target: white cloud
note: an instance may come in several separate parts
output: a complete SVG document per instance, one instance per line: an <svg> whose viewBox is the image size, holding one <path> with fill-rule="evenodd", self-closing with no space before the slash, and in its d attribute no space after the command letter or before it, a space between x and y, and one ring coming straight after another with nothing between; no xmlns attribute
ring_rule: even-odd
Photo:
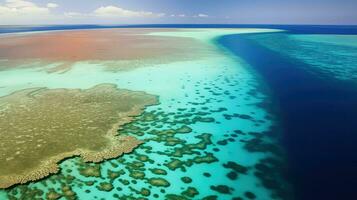
<svg viewBox="0 0 357 200"><path fill-rule="evenodd" d="M50 8L55 8L59 7L59 5L54 3L47 3L47 7Z"/></svg>
<svg viewBox="0 0 357 200"><path fill-rule="evenodd" d="M29 1L17 0L6 0L5 6L9 8L17 8L32 7L36 7L36 4L33 3Z"/></svg>
<svg viewBox="0 0 357 200"><path fill-rule="evenodd" d="M48 15L50 10L46 7L42 7L37 5L36 4L29 1L17 0L6 0L4 4L0 4L0 13L1 19L8 19L26 17L30 16L32 17Z"/></svg>
<svg viewBox="0 0 357 200"><path fill-rule="evenodd" d="M48 3L36 3L32 0L0 0L0 25L16 25L35 24L39 24L80 23L132 23L136 23L160 21L165 16L169 18L184 18L188 19L193 17L196 18L202 17L200 18L209 17L205 14L198 14L193 16L182 14L169 14L146 11L134 10L125 9L114 5L102 6L90 12L72 12L71 10L67 10L61 13L55 12L54 11L59 5L48 0Z"/></svg>
<svg viewBox="0 0 357 200"><path fill-rule="evenodd" d="M197 15L197 17L201 17L204 18L208 17L208 15L200 13L200 14Z"/></svg>
<svg viewBox="0 0 357 200"><path fill-rule="evenodd" d="M128 10L115 6L102 6L94 11L94 13L96 16L103 17L123 17L127 18L136 17L162 17L166 15L163 13L156 13L145 11L138 11Z"/></svg>
<svg viewBox="0 0 357 200"><path fill-rule="evenodd" d="M65 12L64 15L66 17L71 17L72 18L76 17L80 17L89 16L87 15L82 13L76 12Z"/></svg>
<svg viewBox="0 0 357 200"><path fill-rule="evenodd" d="M171 14L170 17L179 17L182 18L187 16L184 14Z"/></svg>

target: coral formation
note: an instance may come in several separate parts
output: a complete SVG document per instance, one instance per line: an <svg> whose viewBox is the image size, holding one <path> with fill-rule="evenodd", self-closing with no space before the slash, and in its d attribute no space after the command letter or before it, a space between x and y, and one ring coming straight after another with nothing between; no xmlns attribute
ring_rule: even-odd
<svg viewBox="0 0 357 200"><path fill-rule="evenodd" d="M22 90L0 98L0 141L0 162L5 164L0 165L0 188L5 188L17 183L23 183L39 179L58 171L58 162L66 158L74 156L80 156L86 161L99 162L105 159L113 158L125 153L130 152L142 142L131 136L118 135L117 131L122 125L131 121L133 117L139 115L145 107L157 103L157 97L144 93L118 89L115 85L103 84L86 90L72 89L57 89L37 88ZM95 168L88 168L81 172L88 176L100 176Z"/></svg>

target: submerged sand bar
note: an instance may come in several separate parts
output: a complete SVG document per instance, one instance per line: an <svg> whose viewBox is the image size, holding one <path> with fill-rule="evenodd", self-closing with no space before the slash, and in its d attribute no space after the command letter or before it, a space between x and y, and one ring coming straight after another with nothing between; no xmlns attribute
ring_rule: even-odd
<svg viewBox="0 0 357 200"><path fill-rule="evenodd" d="M131 136L117 135L117 131L121 125L130 122L133 116L139 115L146 106L156 104L158 97L141 92L118 89L114 85L102 84L86 90L72 89L57 89L35 88L18 91L10 95L0 98L0 180L0 188L5 188L18 183L24 183L32 180L36 180L58 171L57 163L65 158L76 155L80 156L86 161L100 162L104 159L112 158L131 151L141 142Z"/></svg>
<svg viewBox="0 0 357 200"><path fill-rule="evenodd" d="M6 70L15 68L30 63L39 62L43 67L47 64L55 64L49 69L45 69L49 72L65 72L71 69L74 63L79 61L104 62L114 61L115 65L107 65L108 69L115 71L133 69L135 65L118 65L117 61L134 61L140 64L143 62L165 63L185 59L195 59L198 55L202 55L205 50L198 42L191 38L177 38L161 36L152 36L147 34L154 32L170 32L175 30L161 29L131 29L121 28L118 29L80 30L45 32L40 32L35 34L11 35L4 37L0 37L0 70ZM36 67L40 67L37 63Z"/></svg>

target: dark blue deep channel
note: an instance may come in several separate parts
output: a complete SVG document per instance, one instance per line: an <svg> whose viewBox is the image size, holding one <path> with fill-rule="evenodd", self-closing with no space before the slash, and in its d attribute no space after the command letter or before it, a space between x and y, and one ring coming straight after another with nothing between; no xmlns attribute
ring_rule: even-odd
<svg viewBox="0 0 357 200"><path fill-rule="evenodd" d="M249 35L231 35L220 38L218 42L249 63L255 71L261 75L272 92L273 99L278 108L278 116L283 130L281 142L286 151L289 168L289 178L293 185L296 198L301 200L314 199L357 199L357 85L329 78L320 77L303 69L310 67L305 64L291 58L286 57L261 46L249 39Z"/></svg>

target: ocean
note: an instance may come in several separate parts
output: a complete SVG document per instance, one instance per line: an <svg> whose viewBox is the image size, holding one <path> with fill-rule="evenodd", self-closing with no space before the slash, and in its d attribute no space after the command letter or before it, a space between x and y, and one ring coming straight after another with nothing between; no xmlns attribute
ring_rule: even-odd
<svg viewBox="0 0 357 200"><path fill-rule="evenodd" d="M16 186L0 192L3 198L27 198L34 195L43 198L56 194L72 199L73 193L80 199L106 199L111 198L124 199L144 197L150 199L335 199L351 199L356 193L353 188L357 183L357 135L357 127L354 117L357 113L357 26L312 26L276 25L137 25L113 26L79 25L73 26L0 27L0 33L13 33L81 29L118 28L182 28L182 32L160 32L152 35L170 37L190 37L210 46L210 51L205 59L164 64L117 73L102 71L100 64L79 61L72 70L63 74L49 74L37 70L21 69L0 71L0 94L5 95L28 86L29 81L33 87L44 86L51 88L87 88L103 82L116 84L122 88L146 92L159 96L160 104L148 108L131 123L124 126L120 133L132 135L146 142L132 153L97 164L85 163L78 158L67 159L60 164L61 172L36 182ZM222 28L244 28L265 29L268 31L254 31L245 33L225 32ZM92 170L99 170L99 176L90 176ZM204 32L204 28L215 28Z"/></svg>
<svg viewBox="0 0 357 200"><path fill-rule="evenodd" d="M355 170L357 166L356 145L357 138L355 134L357 129L354 118L357 108L357 95L355 77L357 68L356 60L357 50L356 46L357 38L354 34L354 41L348 44L332 43L326 43L325 34L318 33L313 36L313 40L305 40L303 45L293 37L305 37L300 31L297 36L293 32L275 35L238 37L240 36L227 36L221 39L221 42L248 62L257 72L263 76L270 89L278 108L278 115L283 129L282 144L287 152L287 157L289 164L289 175L296 188L297 199L347 199L355 193L353 188L357 181ZM331 35L335 41L341 41L350 35ZM284 41L285 37L291 37L295 39ZM339 53L344 50L348 51L348 55ZM290 54L291 48L296 48L295 52ZM263 43L271 43L269 47ZM308 49L303 48L308 45ZM329 34L333 34L332 30Z"/></svg>

